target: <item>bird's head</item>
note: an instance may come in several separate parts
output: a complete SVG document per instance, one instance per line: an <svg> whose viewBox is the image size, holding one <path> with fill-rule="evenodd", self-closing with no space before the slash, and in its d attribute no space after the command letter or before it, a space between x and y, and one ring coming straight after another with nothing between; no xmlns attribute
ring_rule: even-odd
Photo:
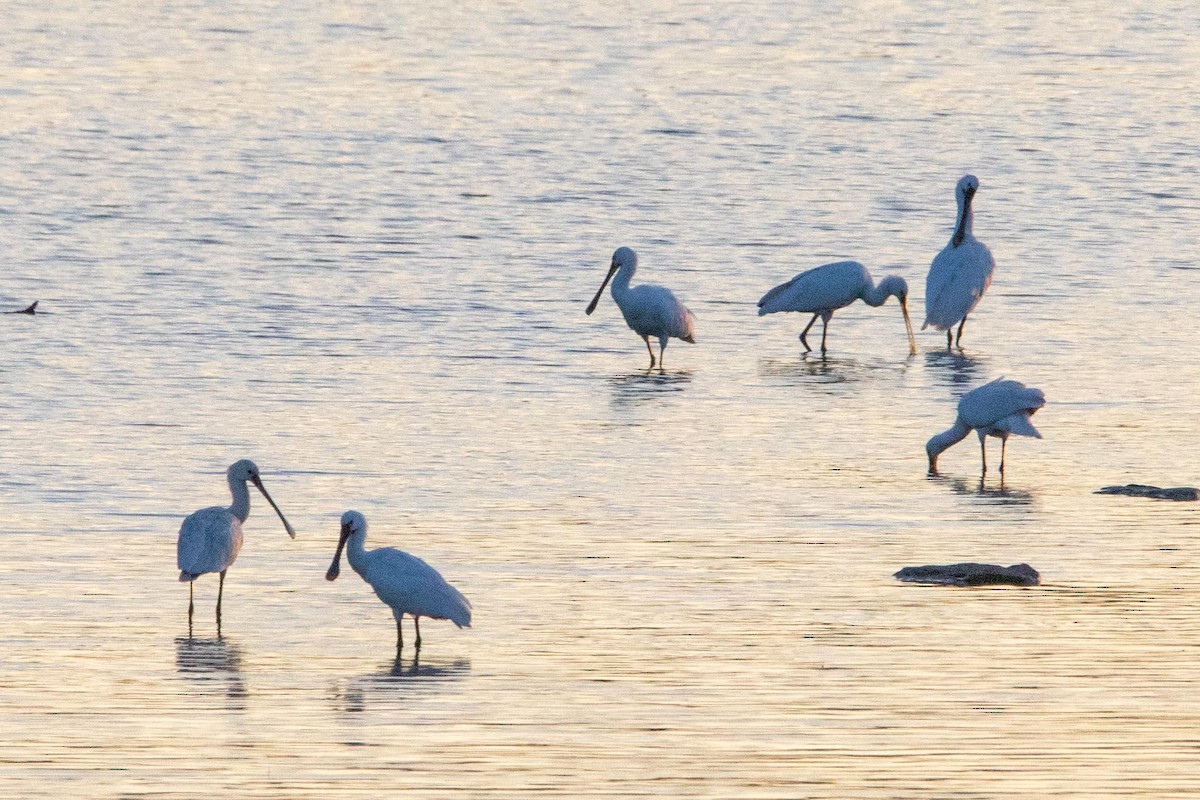
<svg viewBox="0 0 1200 800"><path fill-rule="evenodd" d="M326 574L326 580L331 581L336 580L340 573L340 556L350 536L360 533L365 534L367 525L364 515L357 511L349 510L342 515L338 545L331 565Z"/></svg>
<svg viewBox="0 0 1200 800"><path fill-rule="evenodd" d="M250 481L261 488L261 479L258 466L251 460L247 459L242 459L229 466L227 471L227 475L230 480L243 482Z"/></svg>
<svg viewBox="0 0 1200 800"><path fill-rule="evenodd" d="M605 288L615 273L620 269L627 266L632 270L636 270L637 262L636 252L631 248L623 246L614 251L608 273L594 297L587 307L585 313L590 316L595 310Z"/></svg>
<svg viewBox="0 0 1200 800"><path fill-rule="evenodd" d="M979 181L974 175L968 174L960 179L956 187L956 198L960 204L965 200L968 201L972 198L979 188Z"/></svg>

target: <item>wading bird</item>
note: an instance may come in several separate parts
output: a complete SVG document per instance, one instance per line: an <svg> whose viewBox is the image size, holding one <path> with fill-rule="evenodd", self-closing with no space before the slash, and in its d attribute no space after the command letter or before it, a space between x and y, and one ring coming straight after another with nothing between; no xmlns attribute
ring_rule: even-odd
<svg viewBox="0 0 1200 800"><path fill-rule="evenodd" d="M364 516L356 511L347 511L342 515L340 537L332 563L326 574L326 580L335 581L340 572L340 556L345 547L349 564L373 589L379 598L392 609L397 629L397 652L402 650L403 641L401 621L404 614L413 616L416 633L415 647L419 650L421 643L419 620L421 616L452 621L460 628L471 626L472 606L465 596L446 581L438 571L419 558L392 547L365 550L367 524Z"/></svg>
<svg viewBox="0 0 1200 800"><path fill-rule="evenodd" d="M614 252L608 275L585 311L589 316L593 313L606 286L612 280L611 294L629 327L644 340L650 354L650 369L655 366L656 360L649 340L651 336L657 337L661 345L657 364L662 368L663 354L669 338L674 337L689 343L695 343L693 326L694 314L682 304L668 288L651 284L642 284L631 288L629 284L637 268L637 255L630 247L620 247Z"/></svg>
<svg viewBox="0 0 1200 800"><path fill-rule="evenodd" d="M951 330L956 322L959 327L954 343L961 346L961 336L967 315L974 309L991 283L995 266L991 251L972 235L973 212L971 204L979 185L978 179L971 174L960 179L956 187L958 212L956 226L949 243L933 260L927 277L925 297L926 317L922 330L930 326L947 332L947 348L951 347Z"/></svg>
<svg viewBox="0 0 1200 800"><path fill-rule="evenodd" d="M974 429L977 433L981 444L982 474L986 475L987 469L985 438L990 435L1002 440L1000 472L1004 474L1007 437L1012 434L1043 438L1030 421L1030 417L1046 403L1044 393L1039 389L1028 387L1017 381L999 378L962 395L957 407L957 419L950 429L931 438L926 445L930 474L936 474L938 456L945 450L962 440Z"/></svg>
<svg viewBox="0 0 1200 800"><path fill-rule="evenodd" d="M907 282L899 276L890 275L875 284L867 268L855 261L844 261L824 265L806 271L767 292L758 302L759 315L789 311L812 313L813 317L799 337L807 352L812 350L805 336L819 317L823 322L821 353L826 353L826 336L828 323L835 310L845 307L860 299L872 307L882 306L891 295L897 297L904 317L911 355L916 355L916 346L907 309Z"/></svg>
<svg viewBox="0 0 1200 800"><path fill-rule="evenodd" d="M226 570L235 562L243 542L242 525L249 515L250 499L246 481L253 482L279 516L288 534L294 539L295 532L263 485L258 468L253 461L242 459L231 465L227 471L227 478L233 501L230 507L215 506L202 509L186 517L180 528L177 547L177 561L180 572L179 581L189 583L189 631L193 615L193 581L204 573L219 572L220 580L216 611L217 626L220 630L223 587Z"/></svg>

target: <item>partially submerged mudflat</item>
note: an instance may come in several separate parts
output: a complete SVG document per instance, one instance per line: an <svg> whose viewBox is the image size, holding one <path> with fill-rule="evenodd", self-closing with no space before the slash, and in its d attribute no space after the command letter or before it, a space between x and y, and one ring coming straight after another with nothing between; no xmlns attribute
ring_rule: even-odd
<svg viewBox="0 0 1200 800"><path fill-rule="evenodd" d="M1194 501L1200 499L1200 490L1194 487L1180 487L1162 488L1155 486L1139 484L1105 486L1094 493L1181 501Z"/></svg>
<svg viewBox="0 0 1200 800"><path fill-rule="evenodd" d="M929 565L904 568L893 574L900 581L956 586L1009 585L1027 586L1038 585L1040 576L1036 570L1029 565L1024 563L1004 567L999 565L966 562L948 565Z"/></svg>

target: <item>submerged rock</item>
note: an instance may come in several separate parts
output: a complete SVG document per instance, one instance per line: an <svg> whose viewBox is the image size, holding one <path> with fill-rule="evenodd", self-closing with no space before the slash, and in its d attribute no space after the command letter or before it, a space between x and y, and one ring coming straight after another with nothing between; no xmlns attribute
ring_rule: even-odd
<svg viewBox="0 0 1200 800"><path fill-rule="evenodd" d="M1005 567L998 565L967 562L947 565L930 565L904 568L895 573L893 577L902 581L957 586L1006 585L1033 586L1039 583L1039 573L1029 565L1023 563Z"/></svg>
<svg viewBox="0 0 1200 800"><path fill-rule="evenodd" d="M1126 496L1185 501L1194 501L1200 498L1200 490L1193 487L1182 487L1162 488L1154 486L1138 484L1128 484L1119 486L1107 486L1093 493L1100 494L1122 495Z"/></svg>

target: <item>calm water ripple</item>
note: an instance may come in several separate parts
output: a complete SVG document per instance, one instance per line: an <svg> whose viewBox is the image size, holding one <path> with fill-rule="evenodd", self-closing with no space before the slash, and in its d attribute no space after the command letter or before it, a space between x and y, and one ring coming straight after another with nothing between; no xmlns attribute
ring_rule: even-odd
<svg viewBox="0 0 1200 800"><path fill-rule="evenodd" d="M0 317L0 506L10 559L0 582L0 797L237 797L527 796L1188 798L1197 794L1200 565L1194 505L1090 494L1116 483L1195 484L1197 271L1200 22L1188 4L1124 7L750 3L370 5L116 2L85 8L20 0L0 33L7 82L0 90L2 308L42 301L43 315ZM908 279L919 310L925 271L953 227L955 182L967 170L981 177L974 232L996 254L997 274L955 354L928 330L910 359L896 305L841 310L831 324L829 358L800 354L801 315L754 316L761 292L808 267L849 257ZM473 630L427 621L423 653L394 658L392 617L357 577L323 580L346 508L371 517L373 546L400 546L432 562L475 603ZM250 456L300 535L293 543L256 499L241 556L227 577L222 637L214 629L215 578L200 579L193 636L174 563L177 526L190 510L225 501L224 467ZM924 440L949 426L962 393L1000 374L1043 388L1050 403L1036 418L1045 440L1013 440L1007 477L980 480L973 438L942 455L943 476L925 476ZM582 313L618 244L640 251L639 280L668 284L697 315L697 345L671 344L664 373L642 371L646 353L607 296L591 318ZM967 561L1034 564L1043 586L965 590L899 584L889 576L903 565Z"/></svg>

